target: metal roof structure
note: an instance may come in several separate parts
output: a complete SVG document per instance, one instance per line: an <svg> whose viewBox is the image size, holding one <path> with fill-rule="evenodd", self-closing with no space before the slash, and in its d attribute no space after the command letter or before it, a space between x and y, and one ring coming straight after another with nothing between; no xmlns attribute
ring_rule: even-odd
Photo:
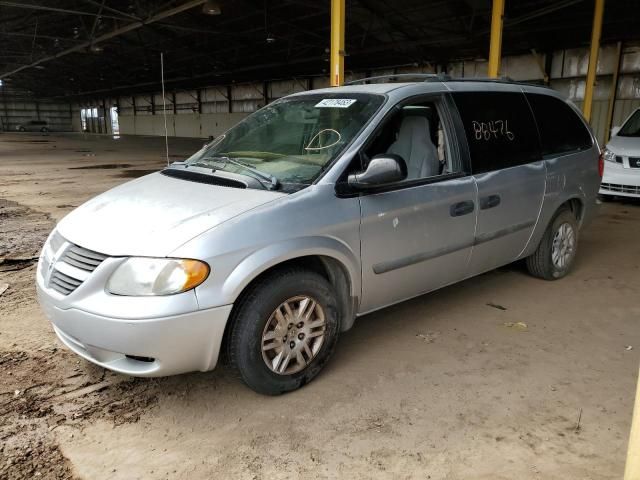
<svg viewBox="0 0 640 480"><path fill-rule="evenodd" d="M330 2L313 0L176 0L172 1L132 0L90 0L0 1L0 77L7 86L27 89L39 96L82 96L139 92L157 89L160 77L160 51L164 54L166 84L171 88L179 88L327 74L329 66ZM491 0L347 0L346 25L346 70L365 72L377 68L407 65L437 65L456 59L488 58ZM506 4L502 55L537 52L588 45L593 17L593 0L509 0ZM606 3L602 42L639 39L640 12L637 0L615 0Z"/></svg>

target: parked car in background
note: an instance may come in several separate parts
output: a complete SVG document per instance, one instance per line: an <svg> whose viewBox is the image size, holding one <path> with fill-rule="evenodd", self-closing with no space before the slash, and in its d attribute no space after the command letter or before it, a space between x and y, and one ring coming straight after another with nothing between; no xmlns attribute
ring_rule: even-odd
<svg viewBox="0 0 640 480"><path fill-rule="evenodd" d="M50 131L47 121L41 120L32 120L25 123L21 124L16 127L16 130L23 132L41 132L45 133Z"/></svg>
<svg viewBox="0 0 640 480"><path fill-rule="evenodd" d="M640 198L640 108L634 111L625 121L621 127L613 127L612 132L612 138L606 146L603 153L605 164L604 173L599 194L604 197L611 196L620 196Z"/></svg>
<svg viewBox="0 0 640 480"><path fill-rule="evenodd" d="M576 255L580 230L594 215L602 168L599 147L580 113L552 89L499 81L459 81L429 76L428 81L355 85L294 94L267 105L198 151L189 159L115 188L78 207L59 223L43 247L37 272L38 298L60 340L78 355L106 368L134 376L160 376L213 368L223 356L251 388L264 394L279 394L304 386L320 372L335 350L340 333L352 328L355 318L523 258L532 276L556 281L570 271Z"/></svg>

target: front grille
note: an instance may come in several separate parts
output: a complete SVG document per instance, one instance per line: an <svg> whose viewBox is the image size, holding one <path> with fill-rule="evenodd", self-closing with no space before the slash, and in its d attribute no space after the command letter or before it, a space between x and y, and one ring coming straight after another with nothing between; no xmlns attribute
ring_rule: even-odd
<svg viewBox="0 0 640 480"><path fill-rule="evenodd" d="M88 277L108 256L82 247L77 245L67 243L60 256L55 263L48 282L49 287L58 292L66 296L75 291Z"/></svg>
<svg viewBox="0 0 640 480"><path fill-rule="evenodd" d="M107 257L108 256L74 245L72 245L66 249L60 261L61 261L86 271L93 272Z"/></svg>
<svg viewBox="0 0 640 480"><path fill-rule="evenodd" d="M629 164L630 168L640 168L640 157L628 157Z"/></svg>
<svg viewBox="0 0 640 480"><path fill-rule="evenodd" d="M640 186L628 185L617 184L609 183L601 183L601 188L613 192L635 194L640 195Z"/></svg>
<svg viewBox="0 0 640 480"><path fill-rule="evenodd" d="M79 280L72 277L64 274L58 270L54 270L52 274L49 282L49 286L60 293L67 295L73 292L76 288L82 284L82 280Z"/></svg>
<svg viewBox="0 0 640 480"><path fill-rule="evenodd" d="M615 159L616 163L623 164L623 157L621 156L616 156Z"/></svg>

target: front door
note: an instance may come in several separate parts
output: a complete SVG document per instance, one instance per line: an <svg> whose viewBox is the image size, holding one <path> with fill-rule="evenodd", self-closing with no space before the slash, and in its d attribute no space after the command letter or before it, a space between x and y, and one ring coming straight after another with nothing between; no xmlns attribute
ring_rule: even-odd
<svg viewBox="0 0 640 480"><path fill-rule="evenodd" d="M498 92L454 92L453 95L467 139L472 172L476 182L478 191L477 201L478 207L477 225L473 250L469 267L470 274L477 274L511 262L517 259L529 241L541 211L546 185L546 167L541 155L537 127L524 94L516 91Z"/></svg>
<svg viewBox="0 0 640 480"><path fill-rule="evenodd" d="M379 153L391 153L402 156L408 167L407 181L381 191L360 195L361 220L362 300L359 313L371 311L418 295L464 278L473 242L477 211L475 203L476 191L475 182L462 165L448 110L442 97L432 97L403 105L385 122L362 152L363 162Z"/></svg>
<svg viewBox="0 0 640 480"><path fill-rule="evenodd" d="M361 235L362 281L363 288L361 312L367 312L435 289L465 277L474 236L476 217L474 179L468 175L460 178L446 179L435 183L361 197Z"/></svg>

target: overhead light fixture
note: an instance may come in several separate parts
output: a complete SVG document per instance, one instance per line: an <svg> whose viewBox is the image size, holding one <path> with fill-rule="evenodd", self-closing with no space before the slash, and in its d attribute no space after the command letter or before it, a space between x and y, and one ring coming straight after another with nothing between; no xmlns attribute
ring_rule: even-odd
<svg viewBox="0 0 640 480"><path fill-rule="evenodd" d="M220 15L222 12L220 4L218 2L211 0L207 0L203 5L202 11L204 14L211 15Z"/></svg>
<svg viewBox="0 0 640 480"><path fill-rule="evenodd" d="M276 39L272 33L270 33L268 28L267 13L268 7L267 0L264 0L264 28L266 36L265 40L267 44L271 44L275 42L277 40Z"/></svg>

